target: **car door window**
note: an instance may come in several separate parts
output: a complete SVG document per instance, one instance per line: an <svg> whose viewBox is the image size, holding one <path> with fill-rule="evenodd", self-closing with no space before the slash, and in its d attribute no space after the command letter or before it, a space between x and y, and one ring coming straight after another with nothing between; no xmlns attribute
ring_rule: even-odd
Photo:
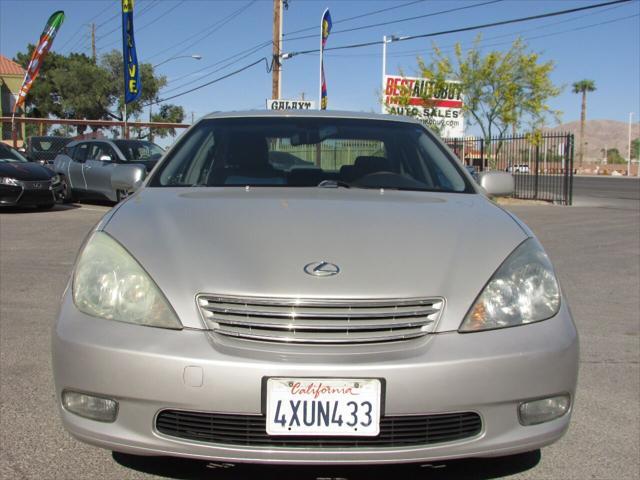
<svg viewBox="0 0 640 480"><path fill-rule="evenodd" d="M71 158L74 158L74 154L75 146L69 147L70 146L65 146L62 151L62 155L63 154Z"/></svg>
<svg viewBox="0 0 640 480"><path fill-rule="evenodd" d="M89 144L85 143L84 143L77 145L74 149L74 151L73 160L80 163L84 163L87 158L87 153L89 149Z"/></svg>

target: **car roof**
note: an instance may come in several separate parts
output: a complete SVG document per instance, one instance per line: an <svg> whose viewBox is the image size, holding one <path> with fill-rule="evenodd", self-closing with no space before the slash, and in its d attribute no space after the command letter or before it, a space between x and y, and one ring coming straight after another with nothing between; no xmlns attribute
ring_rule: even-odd
<svg viewBox="0 0 640 480"><path fill-rule="evenodd" d="M206 119L237 118L323 118L350 119L375 120L380 121L410 123L422 125L419 121L411 117L396 115L333 110L248 110L246 111L212 112L202 118Z"/></svg>

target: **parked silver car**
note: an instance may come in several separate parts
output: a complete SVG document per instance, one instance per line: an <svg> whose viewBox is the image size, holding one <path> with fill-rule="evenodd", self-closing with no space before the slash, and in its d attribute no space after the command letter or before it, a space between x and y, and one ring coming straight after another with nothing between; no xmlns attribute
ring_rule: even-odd
<svg viewBox="0 0 640 480"><path fill-rule="evenodd" d="M94 197L105 198L111 201L119 202L133 189L140 184L146 175L155 165L164 153L161 147L151 142L139 140L121 140L92 139L70 142L54 160L53 170L61 176L63 189L63 202L70 202L79 197Z"/></svg>
<svg viewBox="0 0 640 480"><path fill-rule="evenodd" d="M351 113L298 111L214 114L199 121L176 143L137 192L106 215L82 245L53 333L53 371L62 424L76 439L108 449L140 455L167 455L235 462L294 463L390 463L479 456L499 456L538 449L559 439L568 428L575 395L578 366L578 335L552 266L540 243L522 222L490 201L485 193L510 193L514 179L505 172L485 173L477 185L444 144L419 123L407 118ZM273 166L279 151L298 157L285 168Z"/></svg>

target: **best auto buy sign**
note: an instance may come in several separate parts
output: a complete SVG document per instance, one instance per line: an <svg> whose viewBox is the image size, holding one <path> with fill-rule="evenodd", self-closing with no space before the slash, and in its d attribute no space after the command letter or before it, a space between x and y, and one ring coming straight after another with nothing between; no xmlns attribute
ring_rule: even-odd
<svg viewBox="0 0 640 480"><path fill-rule="evenodd" d="M382 113L413 116L428 125L439 125L443 138L464 137L464 128L462 108L463 102L459 83L452 81L448 82L441 88L435 88L435 82L424 78L385 75L385 86ZM403 97L408 99L408 105L401 105ZM429 99L426 105L424 98Z"/></svg>

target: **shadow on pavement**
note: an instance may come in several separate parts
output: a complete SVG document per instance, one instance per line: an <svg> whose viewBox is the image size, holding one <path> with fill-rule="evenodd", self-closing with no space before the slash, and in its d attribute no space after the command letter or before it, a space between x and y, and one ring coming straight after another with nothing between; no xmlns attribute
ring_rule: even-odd
<svg viewBox="0 0 640 480"><path fill-rule="evenodd" d="M185 480L213 479L228 480L243 479L278 480L313 480L317 479L354 480L370 480L395 478L399 479L452 480L472 480L493 479L508 476L531 469L539 463L541 457L540 449L527 453L498 458L476 459L468 459L434 462L430 464L407 464L364 466L292 466L231 464L167 457L145 457L113 452L113 459L124 467L161 477Z"/></svg>
<svg viewBox="0 0 640 480"><path fill-rule="evenodd" d="M80 205L76 204L64 204L56 203L53 207L48 209L38 208L34 206L9 206L0 208L0 213L21 214L39 213L60 212L72 209L80 208Z"/></svg>

